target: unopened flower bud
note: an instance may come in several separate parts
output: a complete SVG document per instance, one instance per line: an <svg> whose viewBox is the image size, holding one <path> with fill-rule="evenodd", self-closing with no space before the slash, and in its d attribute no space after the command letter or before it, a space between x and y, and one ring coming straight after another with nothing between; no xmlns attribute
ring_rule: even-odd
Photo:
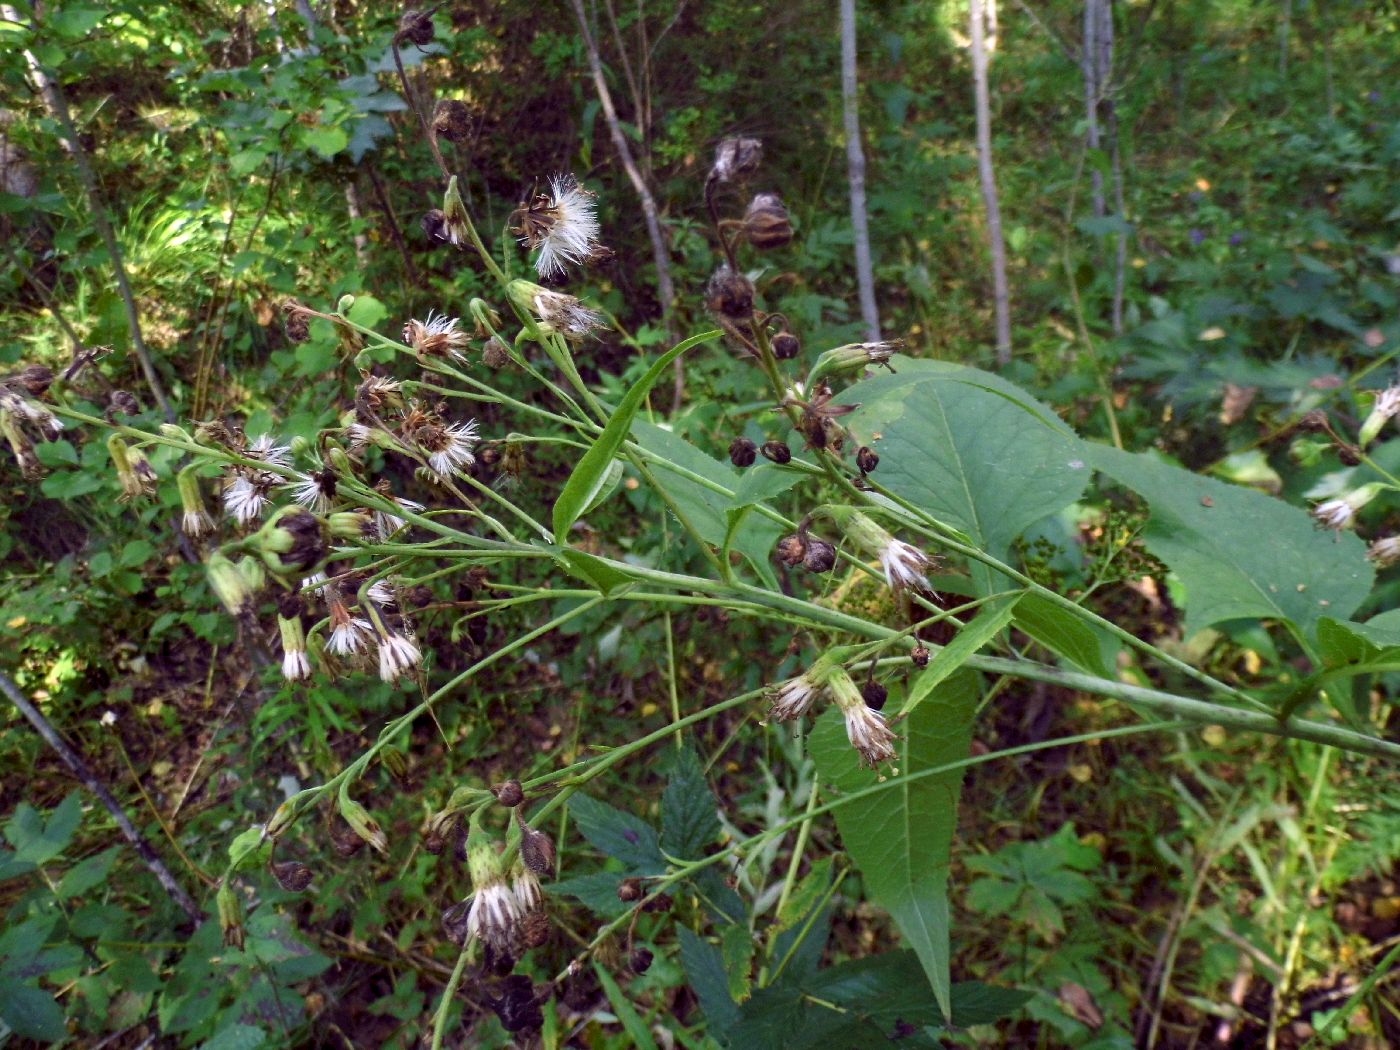
<svg viewBox="0 0 1400 1050"><path fill-rule="evenodd" d="M384 832L363 805L341 794L338 799L340 814L355 833L379 853L386 853L388 849L388 841Z"/></svg>
<svg viewBox="0 0 1400 1050"><path fill-rule="evenodd" d="M731 269L728 265L724 263L712 275L706 288L706 304L709 310L723 320L736 325L749 323L753 316L755 289L748 277Z"/></svg>
<svg viewBox="0 0 1400 1050"><path fill-rule="evenodd" d="M799 533L782 537L776 546L775 552L782 563L790 567L795 567L803 562L807 554L808 544L806 538Z"/></svg>
<svg viewBox="0 0 1400 1050"><path fill-rule="evenodd" d="M460 195L457 176L453 175L449 180L449 184L445 194L442 210L443 222L443 230L449 243L460 249L464 248L470 240L471 223L469 214Z"/></svg>
<svg viewBox="0 0 1400 1050"><path fill-rule="evenodd" d="M197 473L197 464L192 464L182 469L177 475L177 487L181 498L182 508L181 529L189 538L196 539L214 531L214 522L207 510L200 491Z"/></svg>
<svg viewBox="0 0 1400 1050"><path fill-rule="evenodd" d="M513 808L523 803L525 798L521 783L516 779L511 779L492 787L492 793L500 804L509 808Z"/></svg>
<svg viewBox="0 0 1400 1050"><path fill-rule="evenodd" d="M296 344L304 343L310 338L309 322L311 316L305 312L298 303L293 300L288 300L283 303L284 319L284 332L289 342Z"/></svg>
<svg viewBox="0 0 1400 1050"><path fill-rule="evenodd" d="M337 539L350 539L363 540L375 538L377 534L374 530L374 520L371 515L363 512L342 511L330 514L325 519L327 528L331 537Z"/></svg>
<svg viewBox="0 0 1400 1050"><path fill-rule="evenodd" d="M254 590L238 566L222 553L215 550L206 562L206 573L211 588L229 613L236 617L247 615L252 612L254 601Z"/></svg>
<svg viewBox="0 0 1400 1050"><path fill-rule="evenodd" d="M619 884L617 894L619 900L626 903L631 903L641 899L643 892L641 881L633 876L622 880Z"/></svg>
<svg viewBox="0 0 1400 1050"><path fill-rule="evenodd" d="M751 439L742 436L735 439L729 447L729 457L734 466L741 468L745 468L755 463L757 452L757 446Z"/></svg>
<svg viewBox="0 0 1400 1050"><path fill-rule="evenodd" d="M785 442L771 440L764 443L760 450L765 457L774 462L781 465L789 463L792 458L791 450Z"/></svg>
<svg viewBox="0 0 1400 1050"><path fill-rule="evenodd" d="M762 193L755 196L749 204L743 222L743 232L752 246L759 251L780 248L790 243L794 235L788 213L780 197L775 193Z"/></svg>
<svg viewBox="0 0 1400 1050"><path fill-rule="evenodd" d="M782 360L788 360L796 358L799 354L801 349L801 343L797 336L786 330L782 330L774 334L771 339L770 346L775 358Z"/></svg>
<svg viewBox="0 0 1400 1050"><path fill-rule="evenodd" d="M121 415L126 416L133 416L140 412L140 405L135 395L127 390L113 390L109 396L109 413L113 416Z"/></svg>
<svg viewBox="0 0 1400 1050"><path fill-rule="evenodd" d="M430 10L407 9L400 18L396 35L400 41L410 42L421 47L431 42L434 37L434 27Z"/></svg>
<svg viewBox="0 0 1400 1050"><path fill-rule="evenodd" d="M282 577L304 578L318 570L329 554L326 528L321 519L309 511L296 506L287 506L279 509L250 541L270 571Z"/></svg>
<svg viewBox="0 0 1400 1050"><path fill-rule="evenodd" d="M435 135L458 144L469 141L472 131L472 121L469 107L463 101L452 99L441 99L436 103L432 120L432 128Z"/></svg>
<svg viewBox="0 0 1400 1050"><path fill-rule="evenodd" d="M521 835L520 855L526 866L537 875L547 878L552 878L556 869L557 855L555 846L549 835L532 827L522 820L518 822Z"/></svg>
<svg viewBox="0 0 1400 1050"><path fill-rule="evenodd" d="M922 644L918 644L910 652L911 659L915 666L921 669L926 668L930 659L930 650Z"/></svg>
<svg viewBox="0 0 1400 1050"><path fill-rule="evenodd" d="M823 573L828 572L834 567L836 559L836 550L833 545L825 541L808 538L807 547L802 563L807 570L816 573Z"/></svg>
<svg viewBox="0 0 1400 1050"><path fill-rule="evenodd" d="M297 861L287 861L285 862L276 862L271 865L274 876L281 887L285 890L298 893L303 892L310 884L314 875L313 870L305 864Z"/></svg>
<svg viewBox="0 0 1400 1050"><path fill-rule="evenodd" d="M633 973L638 975L645 974L650 968L654 959L653 953L645 947L637 947L631 953L629 959L629 967Z"/></svg>
<svg viewBox="0 0 1400 1050"><path fill-rule="evenodd" d="M244 944L243 911L241 903L232 887L226 881L220 885L216 895L216 907L223 938L223 942L226 947L241 949Z"/></svg>
<svg viewBox="0 0 1400 1050"><path fill-rule="evenodd" d="M864 475L874 471L879 463L879 455L867 446L861 446L856 452L856 462L859 469Z"/></svg>

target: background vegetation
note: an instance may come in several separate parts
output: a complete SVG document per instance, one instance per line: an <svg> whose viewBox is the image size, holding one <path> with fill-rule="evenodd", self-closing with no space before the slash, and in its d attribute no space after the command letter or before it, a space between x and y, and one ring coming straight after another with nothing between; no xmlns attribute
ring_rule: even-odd
<svg viewBox="0 0 1400 1050"><path fill-rule="evenodd" d="M1227 717L1140 731L1159 712L1061 681L962 668L924 709L968 705L972 757L1014 752L967 769L947 880L954 1028L948 1028L873 869L850 841L849 807L806 821L805 811L864 784L835 721L798 736L765 721L759 690L811 665L811 633L716 606L591 601L556 567L436 580L417 627L434 689L487 655L504 654L375 755L355 790L388 836L385 853L363 850L329 804L279 838L277 858L310 867L312 893L270 868L259 829L289 795L345 774L419 692L363 676L283 682L271 633L230 618L209 589L199 547L179 536L178 451L155 449L156 499L122 506L102 431L73 425L35 447L42 480L0 455L0 664L117 798L210 920L195 926L49 745L8 708L1 743L0 1043L90 1046L418 1046L441 1016L447 1046L638 1046L989 1045L1053 1047L1399 1045L1400 1017L1390 975L1400 930L1400 780L1394 760L1233 728ZM1116 38L1099 149L1086 147L1082 3L1003 5L991 60L993 145L1008 260L1015 353L1000 374L1102 453L1092 484L1006 539L1005 561L1178 662L1153 661L1099 633L1067 641L983 609L978 647L1130 685L1204 698L1194 670L1268 707L1393 741L1396 573L1384 567L1329 629L1274 598L1215 616L1212 588L1296 571L1328 587L1366 571L1355 538L1295 529L1307 507L1400 471L1400 442L1352 447L1400 348L1400 8L1381 0L1133 0L1109 5ZM354 323L389 335L432 310L466 318L474 296L508 308L476 257L432 242L419 222L444 190L391 54L401 12L355 3L137 5L64 2L0 7L0 372L68 363L104 346L66 396L71 409L102 415L113 389L139 399L122 423L151 432L173 414L313 442L351 406L363 367L387 366L394 353L322 319L297 343L284 330L288 298L329 314L346 294ZM830 4L698 0L585 7L629 145L659 206L677 299L665 317L644 215L608 131L571 6L455 0L434 9L432 42L402 49L410 91L466 103L470 133L439 144L494 257L527 266L506 225L515 206L568 170L596 194L608 259L576 287L612 326L574 351L583 385L615 406L675 339L712 329L704 288L722 258L705 206L705 179L724 136L761 138L765 160L750 189L781 193L797 236L777 253L744 257L764 301L801 337L800 366L861 337L842 123L838 19ZM975 147L966 4L885 0L858 5L859 101L880 331L911 359L994 368L991 282ZM440 1006L460 959L442 914L471 890L466 865L426 850L422 829L461 790L535 779L655 735L541 823L559 850L561 880L545 884L554 932L514 970L552 991L535 1035L518 1035L506 977L477 970ZM734 437L791 438L755 363L714 340L685 355L683 388L653 387L643 421L721 461ZM567 534L577 549L649 569L708 574L707 556L631 464L615 493ZM473 477L545 522L580 456L576 446L533 440L532 419L484 396L468 403L485 436ZM744 855L671 887L670 906L629 911L617 888L738 842ZM559 404L515 363L495 371L472 369L506 397L555 411ZM884 592L854 575L831 605L894 624ZM954 556L933 582L950 606L979 596L972 565ZM142 371L103 221L118 245L156 381ZM1358 515L1366 540L1393 533L1400 502L1386 490ZM92 186L36 76L60 85ZM1163 481L1110 446L1195 472L1200 485ZM909 656L888 652L891 714L904 702ZM821 499L760 492L794 522ZM426 498L411 465L387 463L400 493ZM936 651L966 630L954 619L923 636ZM754 693L677 735L675 720ZM875 404L883 387L858 383L846 401Z"/></svg>

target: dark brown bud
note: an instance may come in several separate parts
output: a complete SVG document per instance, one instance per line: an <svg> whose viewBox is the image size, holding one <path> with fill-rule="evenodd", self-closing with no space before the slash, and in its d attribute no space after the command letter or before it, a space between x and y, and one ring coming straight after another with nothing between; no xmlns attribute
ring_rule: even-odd
<svg viewBox="0 0 1400 1050"><path fill-rule="evenodd" d="M432 855L437 856L441 854L445 847L445 839L442 833L437 830L433 830L428 833L424 840L423 847L426 852Z"/></svg>
<svg viewBox="0 0 1400 1050"><path fill-rule="evenodd" d="M310 338L309 323L309 316L293 301L289 300L283 303L283 310L285 315L284 326L284 331L288 340L293 343L304 343Z"/></svg>
<svg viewBox="0 0 1400 1050"><path fill-rule="evenodd" d="M637 947L631 953L629 959L629 967L632 972L639 975L646 973L652 965L654 956L651 951L643 947Z"/></svg>
<svg viewBox="0 0 1400 1050"><path fill-rule="evenodd" d="M635 902L643 896L641 881L636 878L625 878L619 884L617 894L620 901L627 903Z"/></svg>
<svg viewBox="0 0 1400 1050"><path fill-rule="evenodd" d="M885 705L888 697L888 689L880 683L872 679L866 682L862 688L862 696L867 706L874 711L881 711Z"/></svg>
<svg viewBox="0 0 1400 1050"><path fill-rule="evenodd" d="M513 808L523 803L525 798L522 786L518 780L511 779L490 788L500 804L509 808Z"/></svg>
<svg viewBox="0 0 1400 1050"><path fill-rule="evenodd" d="M804 567L809 571L816 573L822 573L829 572L834 566L836 559L836 550L833 545L825 541L809 538L803 562Z"/></svg>
<svg viewBox="0 0 1400 1050"><path fill-rule="evenodd" d="M708 282L706 293L706 304L709 310L720 318L733 324L747 324L753 317L755 288L752 282L745 276L734 271L726 264L715 271Z"/></svg>
<svg viewBox="0 0 1400 1050"><path fill-rule="evenodd" d="M499 369L510 363L511 356L505 342L498 336L493 336L484 343L482 350L482 361L488 368Z"/></svg>
<svg viewBox="0 0 1400 1050"><path fill-rule="evenodd" d="M276 602L278 613L282 618L290 620L299 617L304 611L304 603L299 593L283 593L278 595Z"/></svg>
<svg viewBox="0 0 1400 1050"><path fill-rule="evenodd" d="M930 651L921 644L915 647L911 652L911 659L915 666L921 669L927 667L930 657Z"/></svg>
<svg viewBox="0 0 1400 1050"><path fill-rule="evenodd" d="M552 929L552 924L548 914L543 910L536 910L525 915L520 921L519 930L523 944L528 948L539 948L548 943Z"/></svg>
<svg viewBox="0 0 1400 1050"><path fill-rule="evenodd" d="M757 250L768 250L783 247L792 241L793 233L788 213L779 196L774 193L763 193L755 196L749 204L743 222L743 230L751 245Z"/></svg>
<svg viewBox="0 0 1400 1050"><path fill-rule="evenodd" d="M122 390L113 390L109 396L109 414L130 416L138 414L140 410L140 405L135 395L128 391Z"/></svg>
<svg viewBox="0 0 1400 1050"><path fill-rule="evenodd" d="M879 456L869 446L861 446L856 452L856 463L861 472L867 474L874 471L879 463Z"/></svg>
<svg viewBox="0 0 1400 1050"><path fill-rule="evenodd" d="M1343 442L1336 442L1335 446L1340 462L1344 465L1350 467L1359 465L1362 461L1362 455L1359 447Z"/></svg>
<svg viewBox="0 0 1400 1050"><path fill-rule="evenodd" d="M773 440L764 443L760 450L765 457L772 461L781 465L789 463L792 457L791 450L784 442Z"/></svg>
<svg viewBox="0 0 1400 1050"><path fill-rule="evenodd" d="M714 163L707 178L708 182L726 182L746 179L756 172L761 160L762 142L756 138L729 137L722 140L717 148Z"/></svg>
<svg viewBox="0 0 1400 1050"><path fill-rule="evenodd" d="M438 245L450 243L444 212L440 209L431 209L424 214L420 222L422 230L431 244Z"/></svg>
<svg viewBox="0 0 1400 1050"><path fill-rule="evenodd" d="M275 878L281 887L285 890L298 893L307 889L313 878L314 873L310 867L300 862L294 861L274 862L271 867Z"/></svg>
<svg viewBox="0 0 1400 1050"><path fill-rule="evenodd" d="M756 461L757 447L753 441L746 437L735 438L729 447L729 457L734 466L741 468L749 467Z"/></svg>
<svg viewBox="0 0 1400 1050"><path fill-rule="evenodd" d="M663 893L647 901L642 907L643 911L649 913L661 913L669 911L673 907L674 901L671 895Z"/></svg>
<svg viewBox="0 0 1400 1050"><path fill-rule="evenodd" d="M469 108L463 101L452 99L439 99L436 104L432 120L432 130L437 136L459 144L469 140L472 130L472 120Z"/></svg>
<svg viewBox="0 0 1400 1050"><path fill-rule="evenodd" d="M780 561L791 568L803 563L807 554L808 546L807 540L799 533L786 536L780 539L776 547L776 553Z"/></svg>
<svg viewBox="0 0 1400 1050"><path fill-rule="evenodd" d="M1330 430L1330 423L1327 413L1319 408L1306 413L1299 421L1297 425L1299 430L1318 432L1325 432Z"/></svg>
<svg viewBox="0 0 1400 1050"><path fill-rule="evenodd" d="M800 340L791 332L784 330L773 335L770 345L776 359L787 360L795 358L799 355L801 348Z"/></svg>
<svg viewBox="0 0 1400 1050"><path fill-rule="evenodd" d="M521 836L520 855L525 866L538 876L552 878L555 872L557 860L556 848L549 835L534 828L520 821Z"/></svg>
<svg viewBox="0 0 1400 1050"><path fill-rule="evenodd" d="M41 397L47 392L54 379L54 372L49 368L41 364L30 364L23 368L10 382L24 391L32 397Z"/></svg>
<svg viewBox="0 0 1400 1050"><path fill-rule="evenodd" d="M410 9L405 11L399 21L397 35L399 40L413 43L420 46L430 43L434 37L434 28L430 12Z"/></svg>

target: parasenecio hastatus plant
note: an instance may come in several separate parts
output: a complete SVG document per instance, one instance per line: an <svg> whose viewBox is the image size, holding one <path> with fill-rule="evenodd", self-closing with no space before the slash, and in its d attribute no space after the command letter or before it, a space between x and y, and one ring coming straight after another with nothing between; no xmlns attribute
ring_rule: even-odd
<svg viewBox="0 0 1400 1050"><path fill-rule="evenodd" d="M307 441L246 432L224 420L195 420L147 431L80 410L81 374L57 378L34 366L0 381L0 429L27 477L42 471L33 446L75 423L103 431L122 500L149 500L161 482L148 453L159 447L173 454L184 536L201 551L210 588L250 642L276 641L281 675L301 689L363 675L416 684L419 693L362 754L325 783L299 791L236 842L217 894L218 915L230 945L243 938L243 896L233 888L264 862L284 889L306 890L315 865L271 859L279 839L301 820L333 815L337 853L401 849L353 793L372 763L395 755L413 723L474 678L605 603L644 603L680 615L710 606L795 639L787 662L764 670L769 685L685 712L677 702L668 725L518 784L459 788L424 822L423 848L465 862L471 893L442 903L442 932L461 952L436 1012L431 1045L440 1045L460 985L469 971L492 981L487 998L527 1031L551 992L507 976L523 954L548 942L556 847L540 826L594 779L707 720L746 706L775 723L814 724L828 711L850 757L827 758L821 774L844 787L796 818L729 841L698 859L670 858L664 872L626 883L625 914L593 929L558 980L622 947L635 973L651 964L652 950L633 942L638 915L664 910L672 892L708 867L748 864L768 841L802 829L783 896L789 894L813 818L875 798L904 781L951 775L951 808L968 751L932 760L922 751L943 714L922 702L967 667L1060 684L1128 702L1163 719L1139 731L1193 721L1288 735L1391 756L1379 740L1331 725L1277 719L1252 697L1161 651L1030 578L931 507L911 503L892 480L927 469L905 445L882 448L879 424L854 425L866 389L884 397L904 368L899 341L860 342L808 353L784 314L766 310L761 271L744 269L748 255L782 250L797 236L780 195L761 186L762 143L749 137L724 138L703 185L717 262L706 288L694 290L718 326L685 339L656 358L616 404L605 403L576 365L611 322L582 295L518 276L489 250L435 141L456 135L461 113L444 103L422 124L443 178L441 207L423 218L429 239L461 252L494 286L457 313L448 302L386 335L352 319L353 295L324 310L295 300L284 305L287 338L304 341L314 320L334 327L360 371L335 423ZM649 389L675 360L702 347L747 361L766 408L711 449L715 472L699 472L633 427ZM1009 628L1014 603L1029 594L1060 617L1144 655L1210 695L1204 701L1036 661L977 655ZM451 675L441 674L423 628L436 589L489 580L513 585L516 603L551 600L565 577L578 601ZM567 279L607 254L594 196L571 174L549 174L546 191L517 206L510 223L540 282ZM610 496L624 470L655 492L709 571L664 571L613 548L575 544L575 526ZM541 521L480 469L487 450L500 460L540 442L568 444L579 453L567 482L532 494L554 509ZM914 942L945 1017L950 1004L946 913L941 936ZM1320 522L1345 529L1382 486L1371 484L1317 506ZM432 39L432 18L410 11L399 25L394 49ZM493 381L502 367L527 375L542 396L523 401ZM1387 390L1357 444L1370 445L1400 404ZM467 405L491 402L513 429L486 428ZM1400 561L1395 538L1377 538L1370 551L1378 563ZM413 491L382 467L389 460L413 466ZM940 885L928 885L922 907L935 908ZM391 365L378 365L365 348L393 353ZM763 480L741 501L738 490L752 476ZM517 470L518 486L548 487ZM870 857L851 841L857 866ZM895 912L913 939L908 911Z"/></svg>

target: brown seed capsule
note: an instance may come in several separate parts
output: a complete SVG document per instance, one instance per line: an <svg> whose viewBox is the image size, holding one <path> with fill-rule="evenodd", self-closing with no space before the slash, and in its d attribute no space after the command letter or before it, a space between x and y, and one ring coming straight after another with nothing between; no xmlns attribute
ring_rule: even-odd
<svg viewBox="0 0 1400 1050"><path fill-rule="evenodd" d="M557 862L556 849L550 836L520 821L521 838L520 853L523 863L538 876L553 878Z"/></svg>
<svg viewBox="0 0 1400 1050"><path fill-rule="evenodd" d="M404 12L399 21L397 35L400 41L406 41L422 46L431 42L434 36L434 28L430 12L410 9Z"/></svg>
<svg viewBox="0 0 1400 1050"><path fill-rule="evenodd" d="M511 358L508 348L502 339L497 336L493 336L484 343L482 350L482 362L492 369L498 369L511 362Z"/></svg>
<svg viewBox="0 0 1400 1050"><path fill-rule="evenodd" d="M709 280L706 291L706 306L718 317L733 324L747 324L753 317L755 288L752 282L745 275L735 272L726 264L715 271Z"/></svg>
<svg viewBox="0 0 1400 1050"><path fill-rule="evenodd" d="M471 114L468 106L463 101L452 99L439 99L436 104L433 115L432 128L435 135L456 143L466 142L471 136Z"/></svg>
<svg viewBox="0 0 1400 1050"><path fill-rule="evenodd" d="M874 471L879 463L879 456L867 446L861 446L856 452L856 463L862 473L869 473Z"/></svg>
<svg viewBox="0 0 1400 1050"><path fill-rule="evenodd" d="M784 330L773 335L770 345L775 358L785 360L796 358L800 352L801 347L800 340L791 332Z"/></svg>
<svg viewBox="0 0 1400 1050"><path fill-rule="evenodd" d="M741 468L745 468L755 463L757 452L757 446L751 439L742 436L735 439L729 447L729 456L734 466Z"/></svg>
<svg viewBox="0 0 1400 1050"><path fill-rule="evenodd" d="M885 705L888 697L887 687L872 679L866 682L862 688L862 696L867 706L874 711L881 711Z"/></svg>
<svg viewBox="0 0 1400 1050"><path fill-rule="evenodd" d="M289 300L283 303L284 318L284 331L288 340L293 343L305 343L309 338L309 318L294 301Z"/></svg>
<svg viewBox="0 0 1400 1050"><path fill-rule="evenodd" d="M432 209L423 214L420 224L423 231L430 243L437 245L450 243L450 237L448 233L445 214L441 209Z"/></svg>
<svg viewBox="0 0 1400 1050"><path fill-rule="evenodd" d="M109 396L109 410L112 415L132 416L140 413L140 405L138 400L131 392L123 390L113 390Z"/></svg>
<svg viewBox="0 0 1400 1050"><path fill-rule="evenodd" d="M541 909L531 912L524 916L520 923L519 930L523 944L528 948L539 948L548 943L552 929L552 923L547 913Z"/></svg>
<svg viewBox="0 0 1400 1050"><path fill-rule="evenodd" d="M1337 442L1335 446L1340 461L1344 466L1353 467L1359 465L1362 461L1362 455L1360 449L1353 445L1343 442Z"/></svg>
<svg viewBox="0 0 1400 1050"><path fill-rule="evenodd" d="M638 901L643 895L642 885L638 878L625 878L619 884L617 892L619 900L628 903Z"/></svg>
<svg viewBox="0 0 1400 1050"><path fill-rule="evenodd" d="M930 657L930 651L921 644L915 647L911 652L911 661L920 669L927 667Z"/></svg>
<svg viewBox="0 0 1400 1050"><path fill-rule="evenodd" d="M646 973L651 966L654 959L653 952L643 947L637 947L631 953L629 959L629 967L633 973L640 975Z"/></svg>
<svg viewBox="0 0 1400 1050"><path fill-rule="evenodd" d="M1324 432L1330 430L1330 423L1327 413L1319 408L1306 413L1298 422L1297 427L1301 430L1307 431Z"/></svg>
<svg viewBox="0 0 1400 1050"><path fill-rule="evenodd" d="M829 572L834 566L836 559L836 550L833 545L825 541L813 539L809 539L806 553L803 559L803 565L809 571L816 573L822 573Z"/></svg>
<svg viewBox="0 0 1400 1050"><path fill-rule="evenodd" d="M511 779L490 788L500 804L509 808L513 808L523 803L525 796L520 782L515 779Z"/></svg>
<svg viewBox="0 0 1400 1050"><path fill-rule="evenodd" d="M782 563L790 567L794 567L803 563L807 553L808 544L805 538L800 534L793 534L780 539L776 547L775 552Z"/></svg>
<svg viewBox="0 0 1400 1050"><path fill-rule="evenodd" d="M302 892L310 885L314 874L311 868L302 863L294 861L272 863L272 871L277 881L282 888L290 892Z"/></svg>
<svg viewBox="0 0 1400 1050"><path fill-rule="evenodd" d="M780 441L773 440L764 443L760 450L765 457L772 461L781 465L789 463L792 458L791 450L788 445Z"/></svg>
<svg viewBox="0 0 1400 1050"><path fill-rule="evenodd" d="M293 619L300 616L304 611L304 602L299 593L293 593L289 592L278 595L276 602L278 614L285 619Z"/></svg>
<svg viewBox="0 0 1400 1050"><path fill-rule="evenodd" d="M779 196L774 193L762 193L755 196L749 204L743 222L743 231L752 246L759 251L783 247L793 240L793 232L788 213Z"/></svg>
<svg viewBox="0 0 1400 1050"><path fill-rule="evenodd" d="M47 391L55 378L53 370L41 364L30 364L23 368L11 381L11 385L16 385L32 397L42 397Z"/></svg>

